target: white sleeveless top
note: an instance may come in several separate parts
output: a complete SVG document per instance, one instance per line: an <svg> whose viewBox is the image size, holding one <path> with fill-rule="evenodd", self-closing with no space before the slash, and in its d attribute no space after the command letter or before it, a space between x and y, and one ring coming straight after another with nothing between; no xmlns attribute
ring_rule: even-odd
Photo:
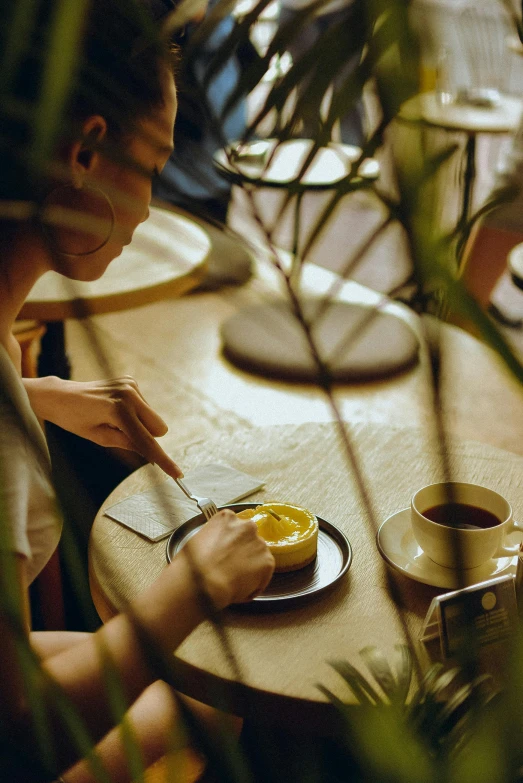
<svg viewBox="0 0 523 783"><path fill-rule="evenodd" d="M23 384L4 346L0 345L0 550L17 553L27 558L27 576L29 584L39 574L58 545L61 532L61 521L51 480L51 470L49 454L42 429L31 407Z"/></svg>

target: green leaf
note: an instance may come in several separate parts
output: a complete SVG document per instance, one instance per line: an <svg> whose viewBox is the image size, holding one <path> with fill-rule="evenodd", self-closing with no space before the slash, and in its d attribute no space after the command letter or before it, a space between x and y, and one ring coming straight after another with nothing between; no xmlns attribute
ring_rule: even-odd
<svg viewBox="0 0 523 783"><path fill-rule="evenodd" d="M372 675L392 704L396 702L398 693L397 683L391 667L383 653L376 646L368 646L359 651L360 655L365 662Z"/></svg>
<svg viewBox="0 0 523 783"><path fill-rule="evenodd" d="M428 693L431 692L433 685L440 676L443 669L443 664L439 662L436 662L429 667L414 694L409 702L409 708L412 709L416 708L425 698Z"/></svg>
<svg viewBox="0 0 523 783"><path fill-rule="evenodd" d="M345 25L343 21L323 34L309 51L291 66L293 67L274 84L262 106L251 122L250 127L254 130L274 109L280 115L289 97L298 84L306 81L309 85L305 95L299 99L286 125L279 130L279 137L283 139L290 135L303 111L319 116L322 101L333 77L341 71L352 57L359 52L364 41L356 35L347 38ZM266 54L264 65L268 63L273 56L285 52L289 42L293 37L299 35L301 29L311 16L309 8L296 15L294 20L281 26L272 41ZM225 113L231 109L245 92L245 88L252 89L252 78L255 72L247 70L244 84L241 80L236 91L230 97ZM354 78L358 82L357 93L361 93L362 81L360 77L365 71L357 69Z"/></svg>
<svg viewBox="0 0 523 783"><path fill-rule="evenodd" d="M32 31L36 17L36 11L39 0L17 0L11 3L12 15L10 19L3 18L1 24L5 25L6 37L0 59L0 95L7 94L14 81L19 65L26 51L32 36ZM7 14L7 8L2 13Z"/></svg>
<svg viewBox="0 0 523 783"><path fill-rule="evenodd" d="M321 684L317 684L316 686L320 692L324 694L328 699L337 709L343 713L345 712L345 708L346 706L344 702L329 689ZM360 698L360 704L362 701Z"/></svg>
<svg viewBox="0 0 523 783"><path fill-rule="evenodd" d="M142 752L134 729L127 715L127 711L130 706L120 674L111 657L102 637L95 637L98 642L97 648L102 662L102 669L109 702L111 709L111 716L115 724L120 726L122 743L130 776L133 782L140 783L144 780L145 767Z"/></svg>
<svg viewBox="0 0 523 783"><path fill-rule="evenodd" d="M434 762L424 742L416 737L402 717L402 713L391 707L360 707L358 715L352 710L348 717L352 739L356 742L356 754L371 780L381 783L443 783L443 779L438 774L438 767Z"/></svg>
<svg viewBox="0 0 523 783"><path fill-rule="evenodd" d="M408 646L404 644L399 644L394 647L398 653L398 658L396 668L397 700L399 704L406 704L412 682L413 674L413 665L412 654Z"/></svg>
<svg viewBox="0 0 523 783"><path fill-rule="evenodd" d="M504 734L504 728L511 719L511 713L498 708L492 711L487 711L477 714L473 732L469 736L467 744L451 761L449 783L502 783L520 779L510 761L510 756Z"/></svg>
<svg viewBox="0 0 523 783"><path fill-rule="evenodd" d="M358 670L353 665L346 661L331 661L330 664L343 679L356 697L363 704L378 704L384 700L381 697L378 693Z"/></svg>
<svg viewBox="0 0 523 783"><path fill-rule="evenodd" d="M42 170L51 156L59 133L62 128L63 115L71 90L78 62L81 38L85 17L89 4L89 0L57 0L46 50L46 57L43 69L41 95L35 112L33 140L30 157L37 170Z"/></svg>

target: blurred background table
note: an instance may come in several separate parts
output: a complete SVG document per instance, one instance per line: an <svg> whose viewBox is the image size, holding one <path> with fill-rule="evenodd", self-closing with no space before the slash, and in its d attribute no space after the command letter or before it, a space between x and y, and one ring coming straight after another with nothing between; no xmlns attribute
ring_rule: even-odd
<svg viewBox="0 0 523 783"><path fill-rule="evenodd" d="M244 144L235 142L214 154L216 169L234 185L240 184L250 195L276 261L287 273L288 282L301 303L304 316L320 345L322 354L338 381L361 381L385 377L404 370L416 361L417 345L401 321L365 303L341 302L326 308L314 291L309 292L308 301L304 300L301 282L303 262L310 259L310 248L315 246L324 229L318 229L331 201L337 197L336 187L345 184L347 198L354 197L356 191L369 189L379 176L380 166L376 159L363 157L361 148L332 142L318 149L312 139L301 138L279 143L277 139L267 139ZM228 323L222 326L222 338L229 359L237 365L267 377L305 382L313 380L317 373L308 345L300 333L296 334L296 315L289 303L262 303L256 310L241 311ZM305 199L319 195L323 198L315 204L315 213L304 216ZM264 190L277 191L277 200L266 201L263 197ZM344 247L335 250L342 266L346 252ZM271 331L265 324L272 322L276 328Z"/></svg>
<svg viewBox="0 0 523 783"><path fill-rule="evenodd" d="M454 132L458 131L465 135L464 162L462 172L462 200L461 211L456 224L458 229L465 230L471 213L473 192L476 173L476 146L478 134L514 134L519 126L523 108L523 101L518 97L500 94L496 103L490 107L479 107L463 101L453 100L451 95L446 102L440 92L428 91L415 96L402 106L399 117L401 121L421 123L427 127Z"/></svg>
<svg viewBox="0 0 523 783"><path fill-rule="evenodd" d="M70 369L66 354L63 324L64 320L83 318L91 315L129 309L165 298L179 297L196 287L204 278L206 261L211 247L210 239L202 227L185 215L158 207L151 207L148 220L137 227L132 243L124 248L120 256L111 262L105 274L97 281L86 283L69 280L54 272L48 272L40 279L30 293L19 315L19 319L30 319L46 324L46 331L42 338L42 349L38 370L40 375L56 374L62 377L69 377Z"/></svg>

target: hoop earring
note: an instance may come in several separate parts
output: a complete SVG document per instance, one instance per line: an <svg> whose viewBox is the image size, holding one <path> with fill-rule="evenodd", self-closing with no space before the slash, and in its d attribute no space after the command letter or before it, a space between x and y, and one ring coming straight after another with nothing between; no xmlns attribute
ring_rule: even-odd
<svg viewBox="0 0 523 783"><path fill-rule="evenodd" d="M45 205L49 200L58 193L65 191L73 191L76 195L84 191L91 191L100 195L105 200L110 212L110 221L109 232L107 236L98 246L91 250L74 252L63 250L58 246L55 235L49 231L50 226L44 219L42 222L42 227L58 253L64 256L73 257L83 257L92 255L98 252L106 246L110 240L114 230L116 219L115 211L111 200L107 194L99 187L94 185L83 186L82 188L77 188L72 184L58 185L46 196L43 202L42 209L45 215L46 208L51 214L55 210L57 219L56 224L61 216L66 219L68 213L74 211L69 207L56 207Z"/></svg>

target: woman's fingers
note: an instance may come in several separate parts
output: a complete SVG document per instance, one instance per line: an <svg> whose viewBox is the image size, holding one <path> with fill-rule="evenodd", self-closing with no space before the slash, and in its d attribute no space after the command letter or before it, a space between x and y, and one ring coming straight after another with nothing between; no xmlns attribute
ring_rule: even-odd
<svg viewBox="0 0 523 783"><path fill-rule="evenodd" d="M119 405L125 409L130 409L135 411L137 416L151 434L156 437L161 437L167 433L168 427L164 420L151 407L146 401L141 392L136 382L129 376L120 379L116 379L118 384L119 394L115 399L117 410Z"/></svg>
<svg viewBox="0 0 523 783"><path fill-rule="evenodd" d="M140 419L132 408L126 407L119 411L118 426L104 425L97 428L96 440L102 445L109 447L117 447L135 451L141 455L150 462L157 465L166 473L173 478L178 478L184 475L180 468L163 449Z"/></svg>
<svg viewBox="0 0 523 783"><path fill-rule="evenodd" d="M135 451L141 455L150 462L156 464L170 476L175 479L184 475L181 469L166 453L157 442L155 438L166 434L168 427L161 417L150 407L143 397L135 380L130 375L108 381L112 389L112 409L111 422L96 426L96 434L92 435L100 444L109 447L117 447Z"/></svg>
<svg viewBox="0 0 523 783"><path fill-rule="evenodd" d="M240 519L231 510L221 510L192 538L183 551L187 548L192 553L193 563L198 569L209 595L217 608L222 608L231 603L240 603L250 600L266 588L274 571L274 559L265 542L259 537L256 524L249 520Z"/></svg>
<svg viewBox="0 0 523 783"><path fill-rule="evenodd" d="M126 434L129 436L135 450L143 456L150 462L156 464L169 475L173 478L178 478L183 476L183 472L179 467L166 453L161 447L141 420L130 413L126 416L127 422Z"/></svg>

